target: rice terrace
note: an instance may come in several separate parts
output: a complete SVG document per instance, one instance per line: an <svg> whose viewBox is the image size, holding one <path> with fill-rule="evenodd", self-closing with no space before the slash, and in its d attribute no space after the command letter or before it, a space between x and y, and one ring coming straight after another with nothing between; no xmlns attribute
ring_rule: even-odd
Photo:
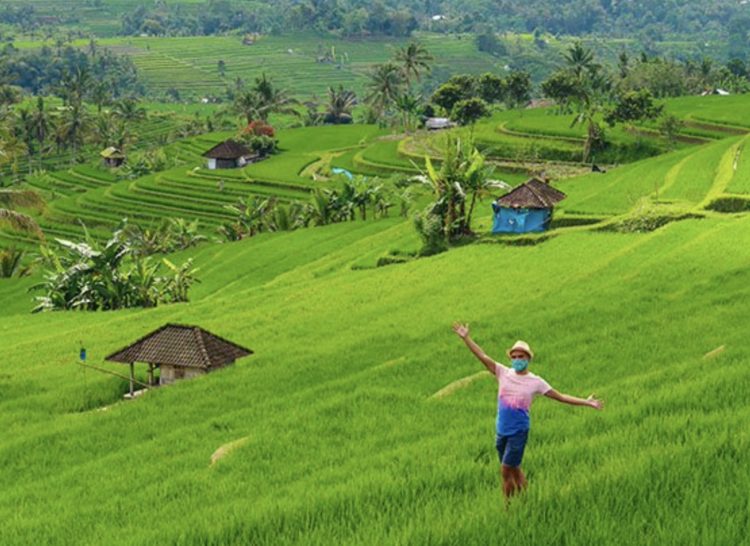
<svg viewBox="0 0 750 546"><path fill-rule="evenodd" d="M0 545L737 545L750 543L750 111L750 5L743 2L496 2L174 0L6 1L0 4L0 324Z"/></svg>

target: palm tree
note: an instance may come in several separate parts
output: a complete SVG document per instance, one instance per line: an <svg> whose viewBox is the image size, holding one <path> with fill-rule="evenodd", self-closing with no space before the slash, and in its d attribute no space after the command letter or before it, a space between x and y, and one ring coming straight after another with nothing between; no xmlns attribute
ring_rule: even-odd
<svg viewBox="0 0 750 546"><path fill-rule="evenodd" d="M73 151L72 162L77 158L79 146L83 144L85 134L89 127L90 123L88 114L84 106L80 103L72 103L64 112L58 129L59 135L66 145L72 145Z"/></svg>
<svg viewBox="0 0 750 546"><path fill-rule="evenodd" d="M398 66L391 62L383 64L377 65L370 75L370 80L367 86L370 91L365 100L377 113L378 115L382 115L389 107L393 105L402 91L404 83L403 72Z"/></svg>
<svg viewBox="0 0 750 546"><path fill-rule="evenodd" d="M400 64L403 75L407 85L410 85L413 79L420 81L423 71L429 73L431 69L430 62L435 59L422 44L416 42L412 42L400 49L396 52L395 59Z"/></svg>
<svg viewBox="0 0 750 546"><path fill-rule="evenodd" d="M594 55L593 51L584 47L580 41L576 41L568 50L563 56L569 68L579 81L581 82L585 73L590 73L598 69L599 65L594 62Z"/></svg>
<svg viewBox="0 0 750 546"><path fill-rule="evenodd" d="M32 124L32 113L26 108L18 108L16 115L16 131L20 138L23 142L27 150L28 157L30 157L33 153L34 134ZM29 171L31 175L32 164L30 160L27 163Z"/></svg>
<svg viewBox="0 0 750 546"><path fill-rule="evenodd" d="M146 118L146 112L145 108L141 107L136 99L132 98L125 98L116 102L112 109L112 113L114 114L126 122L133 122L140 121Z"/></svg>
<svg viewBox="0 0 750 546"><path fill-rule="evenodd" d="M235 96L233 105L233 109L236 113L245 117L248 124L249 124L254 120L259 118L259 107L257 95L252 91L243 91Z"/></svg>
<svg viewBox="0 0 750 546"><path fill-rule="evenodd" d="M352 122L352 111L357 102L356 96L354 92L349 90L345 90L341 84L337 90L330 86L327 91L328 100L323 118L324 123L337 124L347 124Z"/></svg>
<svg viewBox="0 0 750 546"><path fill-rule="evenodd" d="M421 95L414 95L408 91L396 96L395 107L402 113L402 122L404 130L407 131L412 127L412 123L413 117L417 114L422 101L421 100Z"/></svg>
<svg viewBox="0 0 750 546"><path fill-rule="evenodd" d="M33 135L39 145L38 152L39 156L38 159L40 168L41 168L44 149L44 144L51 130L51 124L49 116L44 106L44 100L40 95L37 99L37 103L36 108L33 112L31 120L31 127Z"/></svg>
<svg viewBox="0 0 750 546"><path fill-rule="evenodd" d="M260 78L256 78L253 90L257 96L258 118L266 123L268 116L272 113L295 115L299 115L297 108L300 102L289 96L287 90L281 89L274 86L271 80L267 78L264 72Z"/></svg>

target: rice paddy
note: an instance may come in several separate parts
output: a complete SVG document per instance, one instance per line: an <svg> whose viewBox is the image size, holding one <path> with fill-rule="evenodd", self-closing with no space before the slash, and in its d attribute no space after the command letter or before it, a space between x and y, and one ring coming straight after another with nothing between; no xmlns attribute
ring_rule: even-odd
<svg viewBox="0 0 750 546"><path fill-rule="evenodd" d="M141 310L30 314L33 278L0 280L0 426L5 432L0 443L0 544L131 544L488 544L500 540L516 544L742 544L749 532L746 457L750 444L750 349L746 344L750 258L739 250L750 243L750 215L706 212L706 199L745 193L750 185L744 154L748 136L731 136L554 184L567 193L561 216L590 215L610 221L636 210L645 199L704 216L670 223L649 233L618 233L589 226L560 227L535 246L475 244L398 265L376 267L379 258L391 252L413 253L421 244L409 220L395 217L257 236L238 243L210 243L174 256L175 261L192 256L201 271L190 302ZM228 135L220 133L180 141L181 165L133 181L116 181L91 165L64 169L37 183L50 200L41 220L51 235L77 230L74 218L103 231L124 215L150 222L168 216L198 217L209 229L224 218L223 204L256 191L294 200L320 183L303 173L306 166L329 156L332 165L392 172L414 167L395 137L374 126L282 129L280 155L244 169L218 172L202 169L201 151ZM584 397L593 391L607 402L603 412L564 406L545 399L535 402L531 438L523 463L531 486L506 509L502 501L494 449L495 384L449 329L453 320L469 321L474 338L498 360L515 339L527 339L538 354L531 368L559 390ZM121 373L120 365L103 363L104 357L166 322L195 323L256 351L233 367L123 402L126 381L77 367L79 343L87 347L90 362ZM497 119L476 128L477 134L495 135ZM481 203L478 224L488 225L488 201ZM554 146L566 144L554 130L548 135Z"/></svg>

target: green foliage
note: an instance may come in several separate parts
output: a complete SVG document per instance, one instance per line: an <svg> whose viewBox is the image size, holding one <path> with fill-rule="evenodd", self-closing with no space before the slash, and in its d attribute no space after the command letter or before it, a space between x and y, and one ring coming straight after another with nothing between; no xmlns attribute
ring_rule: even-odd
<svg viewBox="0 0 750 546"><path fill-rule="evenodd" d="M485 101L479 98L472 98L457 102L453 107L451 111L451 119L457 122L461 125L467 125L474 124L482 118L488 116L490 113L489 107Z"/></svg>
<svg viewBox="0 0 750 546"><path fill-rule="evenodd" d="M23 266L23 260L25 256L25 252L14 247L4 249L0 249L0 278L11 278L15 276L22 277L29 274L31 268L28 266Z"/></svg>
<svg viewBox="0 0 750 546"><path fill-rule="evenodd" d="M419 251L419 256L431 256L446 251L448 247L443 227L443 219L429 209L420 214L416 214L413 220L415 229L419 235L422 242L422 246Z"/></svg>
<svg viewBox="0 0 750 546"><path fill-rule="evenodd" d="M629 123L654 119L660 116L663 110L663 105L655 106L651 92L647 89L643 89L639 91L631 91L618 96L613 107L605 113L604 119L611 127L618 123Z"/></svg>
<svg viewBox="0 0 750 546"><path fill-rule="evenodd" d="M670 149L674 149L677 141L677 136L680 131L685 125L684 121L681 120L675 116L670 114L664 114L659 121L658 126L659 132L668 143Z"/></svg>
<svg viewBox="0 0 750 546"><path fill-rule="evenodd" d="M159 264L136 252L129 242L122 225L105 244L98 244L86 234L86 241L77 243L57 238L59 250L48 246L41 247L41 264L45 267L44 280L31 288L45 293L35 298L38 303L33 312L56 310L111 310L136 307L153 307L161 303L187 302L187 292L196 279L197 268L193 268L191 259L178 267L165 259L164 264L172 271L167 277L158 275Z"/></svg>

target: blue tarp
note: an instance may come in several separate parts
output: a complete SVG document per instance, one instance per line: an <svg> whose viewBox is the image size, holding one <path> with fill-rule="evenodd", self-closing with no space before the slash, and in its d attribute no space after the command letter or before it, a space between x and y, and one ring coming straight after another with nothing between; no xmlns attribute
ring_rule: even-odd
<svg viewBox="0 0 750 546"><path fill-rule="evenodd" d="M349 180L353 180L353 176L351 172L345 169L336 167L334 167L330 171L334 174L344 174Z"/></svg>
<svg viewBox="0 0 750 546"><path fill-rule="evenodd" d="M539 232L544 231L548 228L551 217L551 209L508 208L499 206L497 203L493 203L494 218L492 232L495 233L520 233Z"/></svg>

